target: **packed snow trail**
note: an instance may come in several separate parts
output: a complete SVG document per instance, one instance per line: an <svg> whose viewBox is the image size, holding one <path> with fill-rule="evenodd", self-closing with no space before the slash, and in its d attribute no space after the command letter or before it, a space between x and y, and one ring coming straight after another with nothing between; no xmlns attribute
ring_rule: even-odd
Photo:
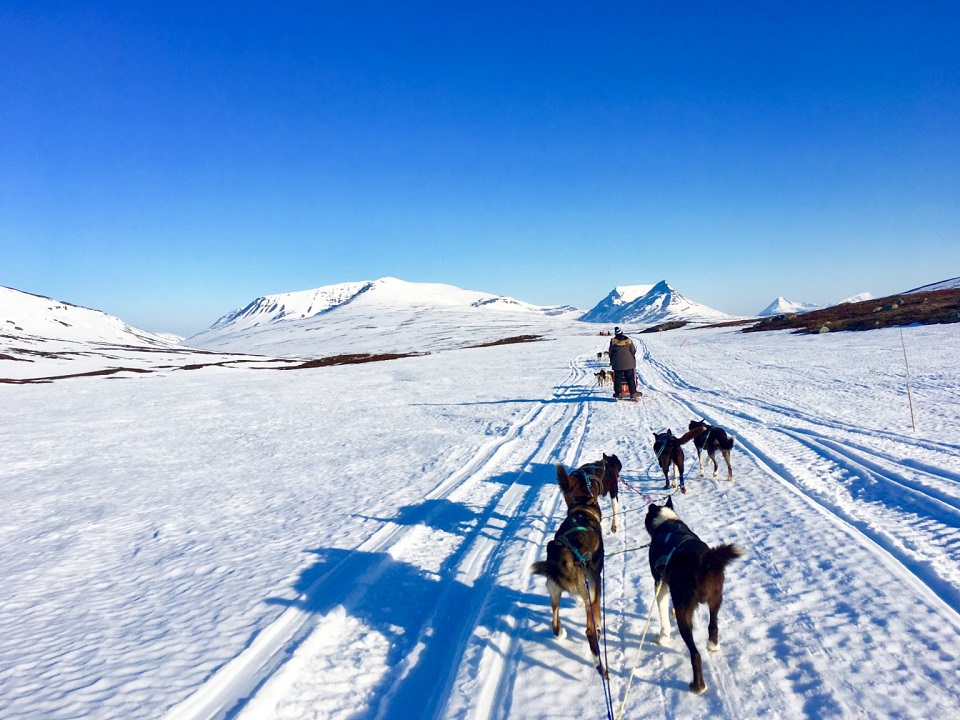
<svg viewBox="0 0 960 720"><path fill-rule="evenodd" d="M118 380L83 378L59 384L5 387L3 480L10 510L2 525L9 596L0 606L0 715L34 720L79 717L256 718L577 718L605 716L602 687L584 638L584 610L567 597L560 608L567 639L554 639L543 581L528 574L565 514L553 464L571 468L613 452L624 462L621 531L609 534L609 499L601 499L605 532L605 642L615 709L625 704L625 718L866 717L950 717L958 704L960 555L960 392L956 328L916 328L909 341L924 352L912 365L918 432L904 430L901 380L885 360L889 338L880 332L808 338L715 331L639 336L642 404L617 404L594 378L601 342L584 334L519 345L447 352L384 363L288 373L222 368ZM697 613L694 634L703 656L706 694L689 694L690 660L681 640L658 646L656 612L644 645L639 645L654 594L645 552L644 507L666 491L651 451L652 433L669 427L679 434L700 417L735 434L734 479L700 477L691 444L686 449L688 494L674 496L681 516L709 545L734 541L748 552L728 568L718 653L706 652L706 610ZM627 695L629 673L639 649L639 665ZM358 391L378 400L358 405Z"/></svg>
<svg viewBox="0 0 960 720"><path fill-rule="evenodd" d="M805 490L806 474L830 471L829 441L806 440L798 430L780 430L774 445L732 407L717 422L736 430L735 481L700 479L692 451L687 456L688 496L676 496L681 514L711 545L730 541L744 544L750 556L730 566L721 626L722 652L705 651L705 611L698 613L696 628L710 691L699 698L688 693L689 659L679 637L668 648L651 643L659 623L656 613L626 705L625 717L747 717L759 707L780 716L856 717L873 716L921 717L934 705L947 709L956 698L948 683L958 656L939 639L946 626L954 637L960 636L960 624L952 597L958 584L952 576L937 589L936 575L897 555L844 513ZM569 637L556 641L549 629L549 604L540 582L526 575L526 568L539 557L564 513L550 462L560 461L570 467L598 458L600 451L618 453L625 465L625 480L651 498L664 496L658 468L650 468L652 432L669 426L679 433L690 419L712 415L719 405L714 393L701 391L648 354L645 403L634 407L611 403L605 391L592 389L592 372L581 372L582 391L558 420L560 430L536 437L530 427L523 432L532 443L523 455L498 458L497 465L514 464L499 480L508 488L440 572L452 578L387 690L371 702L370 717L402 717L415 706L420 716L458 718L603 716L603 693L583 637L583 609L565 598L560 615ZM621 704L653 592L644 552L629 549L643 544L642 511L647 499L622 488L624 530L618 535L606 534L606 639L616 708ZM275 687L266 686L240 717L300 717L310 703L287 694L294 682L280 673ZM932 521L950 527L957 497L945 489L928 494ZM942 530L931 537L948 569L954 549ZM787 448L810 470L800 476L776 458ZM892 515L903 518L902 497L887 497ZM889 682L892 686L881 696L864 689ZM897 472L888 463L883 477L897 484ZM921 682L907 677L918 667L926 668ZM874 627L869 618L877 607L882 625ZM584 367L592 361L585 355L574 362Z"/></svg>

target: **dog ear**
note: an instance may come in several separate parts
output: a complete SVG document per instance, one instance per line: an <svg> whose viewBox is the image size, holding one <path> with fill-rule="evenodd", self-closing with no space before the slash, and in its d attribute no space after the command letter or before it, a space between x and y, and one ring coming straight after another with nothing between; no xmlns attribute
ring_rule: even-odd
<svg viewBox="0 0 960 720"><path fill-rule="evenodd" d="M668 496L667 499L665 506L669 508L673 511L674 507L672 500L672 496Z"/></svg>

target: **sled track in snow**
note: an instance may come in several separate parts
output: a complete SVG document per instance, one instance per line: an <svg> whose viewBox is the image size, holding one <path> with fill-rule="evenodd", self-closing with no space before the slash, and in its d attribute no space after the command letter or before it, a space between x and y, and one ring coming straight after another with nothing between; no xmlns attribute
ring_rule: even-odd
<svg viewBox="0 0 960 720"><path fill-rule="evenodd" d="M873 430L804 413L772 403L701 389L683 380L674 370L649 355L645 348L645 358L660 377L681 390L665 390L661 393L687 409L691 414L732 431L740 447L780 481L785 482L821 511L830 513L843 528L868 541L875 551L896 560L901 575L909 577L949 607L955 623L960 612L960 579L946 580L936 568L955 566L960 552L960 539L955 528L960 527L960 476L950 470L908 457L901 459L863 444L879 440L903 449L906 456L917 451L949 456L956 452L952 445L924 439L907 439L895 432ZM762 449L750 427L772 432L806 448L827 471L846 476L853 501L842 505L805 484L785 464ZM783 420L780 424L743 410L757 407ZM918 525L902 526L904 513L915 518ZM683 397L690 391L702 396L695 403ZM917 526L924 531L918 540Z"/></svg>
<svg viewBox="0 0 960 720"><path fill-rule="evenodd" d="M793 423L806 423L815 428L822 428L825 434L832 430L868 440L883 440L898 444L904 444L904 433L884 429L868 428L855 424L808 413L793 407L789 407L756 397L743 394L732 395L726 392L701 387L687 381L676 371L663 362L650 355L649 351L641 340L644 350L644 361L670 385L670 390L679 390L693 392L701 396L699 402L713 407L721 412L755 423L764 423L763 419L753 413L758 409ZM923 438L910 438L908 446L936 453L956 454L960 449L959 445ZM960 483L960 474L945 472L944 476ZM647 383L648 387L656 389L654 385ZM936 470L928 469L934 474L938 474ZM743 408L752 408L749 413ZM739 408L734 412L733 407Z"/></svg>
<svg viewBox="0 0 960 720"><path fill-rule="evenodd" d="M779 607L800 592L822 594L819 610L789 616L786 627L780 619L777 628L790 627L790 633L807 639L806 643L791 641L774 631L779 654L786 654L800 679L797 686L801 692L812 692L805 679L820 683L815 691L836 705L841 716L857 716L859 706L851 682L830 672L828 668L851 661L847 654L821 632L821 623L830 617L828 609L837 606L844 615L852 608L869 606L874 596L870 577L850 586L839 585L853 568L839 559L849 547L862 551L889 574L889 580L903 583L905 608L920 601L923 625L917 624L915 632L932 644L944 623L960 633L956 578L944 578L937 572L938 562L918 562L905 546L911 538L905 534L901 537L883 523L870 523L860 517L860 507L838 503L809 485L769 451L755 431L760 425L728 423L727 410L714 419L705 407L668 390L661 395L669 403L735 432L734 471L743 470L745 464L753 465L800 502L792 512L804 514L803 506L815 511L805 522L812 529L823 523L836 530L823 545L819 541L810 545L807 561L823 573L825 588L812 590L805 582L797 586L796 568L789 574L780 553L772 554L772 543L783 543L786 538L743 536L751 561L763 569L760 576L774 591L770 596L742 597L732 604L741 617L736 626L765 626L779 611ZM727 515L747 514L755 520L766 518L774 534L782 508L771 509L769 493L755 492L738 479L731 483L722 478L708 481ZM938 519L953 508L928 495L919 500L935 509L921 524L924 534L919 544L925 548L936 542L956 558L957 532ZM740 717L734 711L738 702L736 682L732 682L734 657L719 653L704 664L706 680L717 688L730 717ZM849 457L836 455L830 448L800 434L809 444L781 429L780 436L812 453L816 461L835 471L850 472L855 465ZM903 491L895 472L893 476L876 481ZM869 465L885 461L882 456L857 457ZM856 639L858 631L854 622L842 631ZM871 659L867 654L858 658L861 667ZM721 633L729 625L721 620ZM903 616L910 619L911 613L904 610Z"/></svg>
<svg viewBox="0 0 960 720"><path fill-rule="evenodd" d="M937 548L937 555L926 561L920 559L909 549L918 542L893 525L848 509L805 484L782 462L765 451L746 427L717 421L699 406L668 391L666 396L692 413L733 431L736 436L735 450L747 454L768 474L792 489L818 511L829 516L838 527L857 538L857 542L868 548L921 593L943 607L952 624L960 628L960 589L936 572L937 560L957 555L960 542L955 531L960 519L957 496L924 487L919 482L906 480L889 468L897 462L886 455L858 446L860 454L832 440L826 440L809 431L790 428L775 428L766 423L754 422L808 448L823 462L869 484L885 485L894 489L884 497L884 502L913 511L924 526L924 548ZM950 473L928 474L928 480L951 481ZM883 520L883 504L876 502L876 515ZM954 524L946 524L941 517L951 517ZM743 418L741 414L728 410L723 412ZM903 513L890 513L895 518Z"/></svg>
<svg viewBox="0 0 960 720"><path fill-rule="evenodd" d="M320 621L307 599L325 597L337 592L338 581L355 570L351 555L389 555L387 551L402 541L413 528L388 522L313 582L300 596L304 603L290 607L256 635L241 653L219 668L203 685L168 711L164 720L204 720L233 717L266 681L277 672ZM563 444L579 449L583 433L581 425L579 437L567 437L580 415L586 413L587 403L547 401L536 405L505 434L481 448L469 462L425 494L424 502L445 499L468 483L492 476L499 467L519 467L518 478L532 462L547 462ZM429 668L447 673L445 682L439 680L432 698L417 697L417 704L428 716L438 713L459 664L456 660L470 636L476 619L483 610L493 583L493 571L503 551L503 544L484 539L484 535L511 537L537 497L534 489L515 484L507 485L483 515L476 532L458 553L462 566L480 567L476 588L469 599L460 636L437 657L429 659ZM394 703L410 703L403 685L413 668L403 667L392 670L388 687L380 696L376 717L388 716ZM588 370L582 358L571 361L569 375L556 391L553 400L564 399L574 390L584 398L591 396L582 381ZM438 614L448 613L464 600L447 589L419 634L418 643L423 643L430 634ZM367 582L375 583L377 577L387 571L383 562L378 568L366 571ZM501 513L508 518L503 529L491 528L490 518ZM493 673L487 677L486 684L494 683L498 697L504 680ZM497 639L507 655L513 641L506 635ZM434 510L423 518L427 524L438 511Z"/></svg>
<svg viewBox="0 0 960 720"><path fill-rule="evenodd" d="M828 439L806 430L784 428L780 431L838 464L845 464L856 472L861 473L910 495L927 506L933 512L947 513L952 517L956 526L960 526L960 479L948 471L909 460L900 460L889 455L861 445ZM911 479L903 475L903 467L916 476Z"/></svg>
<svg viewBox="0 0 960 720"><path fill-rule="evenodd" d="M507 486L496 502L484 515L477 530L456 554L457 573L472 581L468 592L461 595L448 589L443 593L422 630L420 640L428 649L407 672L399 672L379 703L378 718L403 716L405 710L415 706L422 717L439 717L445 708L449 693L461 665L460 660L489 602L498 578L497 571L510 549L510 543L530 514L540 489L513 482ZM520 478L532 463L543 463L556 458L557 451L564 446L578 448L583 437L581 416L586 412L586 404L566 403L558 420L549 427L545 436L529 438L537 445L531 453L520 460L516 480ZM494 662L494 655L511 655L514 645L513 634L496 630L486 641L498 650L479 659L479 668L484 667L485 686L496 686L491 701L495 706L503 703L503 686L509 685L509 676L505 676L506 662ZM460 631L456 638L448 637L444 643L429 642L435 628L451 626L451 616L460 618L454 623ZM432 678L433 694L427 699L420 693L416 676ZM573 429L580 425L579 433Z"/></svg>

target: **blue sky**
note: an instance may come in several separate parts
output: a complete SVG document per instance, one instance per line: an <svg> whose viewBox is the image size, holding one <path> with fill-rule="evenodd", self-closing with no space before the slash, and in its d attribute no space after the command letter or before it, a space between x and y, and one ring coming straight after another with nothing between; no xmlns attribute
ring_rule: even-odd
<svg viewBox="0 0 960 720"><path fill-rule="evenodd" d="M0 5L0 284L99 309L147 330L193 334L255 297L389 275L416 282L443 282L544 304L594 305L616 285L667 281L689 298L732 314L755 314L778 296L824 304L867 290L877 296L960 275L960 4L953 2L624 2L620 3L282 2L7 2Z"/></svg>

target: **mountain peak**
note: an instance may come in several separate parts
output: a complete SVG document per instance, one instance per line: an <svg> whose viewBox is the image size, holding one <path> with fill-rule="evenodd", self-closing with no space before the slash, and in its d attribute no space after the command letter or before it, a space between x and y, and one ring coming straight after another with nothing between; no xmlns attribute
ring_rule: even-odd
<svg viewBox="0 0 960 720"><path fill-rule="evenodd" d="M483 334L495 333L498 337L505 327L537 325L554 317L573 319L581 312L569 306L542 307L504 296L462 289L448 284L408 282L391 276L376 280L352 282L325 286L311 290L261 297L219 319L209 328L185 341L193 347L244 352L274 352L277 345L307 355L350 347L356 334L377 334L384 343L410 343L417 334L410 329L423 326L430 338L429 349L456 347L467 342L472 329ZM398 351L399 344L389 345L390 351Z"/></svg>
<svg viewBox="0 0 960 720"><path fill-rule="evenodd" d="M770 317L787 314L808 312L813 310L820 309L818 305L811 303L790 301L782 296L778 296L774 301L760 312L757 317Z"/></svg>
<svg viewBox="0 0 960 720"><path fill-rule="evenodd" d="M639 286L620 286L616 288L596 306L582 316L580 320L586 322L655 324L672 320L682 320L696 322L717 322L730 318L726 314L703 305L690 301L673 288L665 279L653 285ZM646 292L624 303L624 296L620 291L624 288L646 288Z"/></svg>

